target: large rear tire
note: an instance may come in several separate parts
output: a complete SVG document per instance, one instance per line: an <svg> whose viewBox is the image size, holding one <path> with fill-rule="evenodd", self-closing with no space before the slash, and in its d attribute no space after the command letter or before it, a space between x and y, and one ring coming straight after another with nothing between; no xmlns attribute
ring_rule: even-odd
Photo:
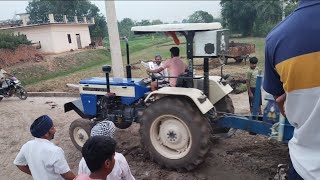
<svg viewBox="0 0 320 180"><path fill-rule="evenodd" d="M141 118L141 126L140 130L142 143L145 149L149 154L152 160L153 160L161 166L166 168L179 170L182 171L187 170L189 171L195 168L204 161L205 157L209 150L210 146L210 126L208 121L193 103L183 98L171 97L164 97L151 104L144 112Z"/></svg>
<svg viewBox="0 0 320 180"><path fill-rule="evenodd" d="M69 129L69 135L74 146L75 146L80 152L85 142L89 139L91 130L94 125L94 123L87 119L83 119L81 118L72 122Z"/></svg>
<svg viewBox="0 0 320 180"><path fill-rule="evenodd" d="M235 112L232 100L229 95L226 95L216 103L214 105L215 108L218 113L217 113L219 117L225 113L229 113L233 114ZM213 133L214 134L222 133L226 133L229 132L230 128L222 128L212 127ZM220 112L222 113L219 113Z"/></svg>

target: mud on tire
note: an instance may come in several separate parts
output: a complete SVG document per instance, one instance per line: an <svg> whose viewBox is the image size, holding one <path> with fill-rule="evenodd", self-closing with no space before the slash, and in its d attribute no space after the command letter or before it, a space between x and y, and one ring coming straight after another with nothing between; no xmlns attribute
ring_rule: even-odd
<svg viewBox="0 0 320 180"><path fill-rule="evenodd" d="M141 124L140 131L142 144L152 160L159 164L162 167L170 169L175 169L180 171L191 170L195 168L204 161L206 155L210 147L210 126L208 121L193 103L183 97L180 98L176 97L164 97L151 104L144 112L141 118Z"/></svg>
<svg viewBox="0 0 320 180"><path fill-rule="evenodd" d="M69 135L74 146L80 151L81 151L82 147L86 141L90 136L90 134L91 130L94 125L94 123L87 119L83 119L82 118L74 120L70 125L69 130Z"/></svg>
<svg viewBox="0 0 320 180"><path fill-rule="evenodd" d="M226 95L216 103L215 102L214 106L216 110L216 111L220 112L231 113L233 114L234 112L234 108L232 100L229 95ZM220 128L212 127L213 134L222 133L226 133L228 132L230 128ZM222 113L218 113L218 116L223 115Z"/></svg>

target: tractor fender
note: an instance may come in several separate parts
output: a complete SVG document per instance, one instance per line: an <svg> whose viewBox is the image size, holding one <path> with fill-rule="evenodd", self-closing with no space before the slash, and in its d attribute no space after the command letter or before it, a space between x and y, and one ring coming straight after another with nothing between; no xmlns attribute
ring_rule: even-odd
<svg viewBox="0 0 320 180"><path fill-rule="evenodd" d="M201 90L193 88L172 87L164 87L160 89L152 92L145 98L145 102L147 102L148 101L150 97L155 97L155 99L159 99L165 96L185 96L189 98L193 101L203 115L213 108L213 105L207 97Z"/></svg>
<svg viewBox="0 0 320 180"><path fill-rule="evenodd" d="M209 93L208 97L211 103L214 104L216 103L231 92L232 92L233 89L232 88L229 84L221 82L220 83L221 77L219 76L209 76ZM194 88L198 89L203 90L203 79L194 79Z"/></svg>

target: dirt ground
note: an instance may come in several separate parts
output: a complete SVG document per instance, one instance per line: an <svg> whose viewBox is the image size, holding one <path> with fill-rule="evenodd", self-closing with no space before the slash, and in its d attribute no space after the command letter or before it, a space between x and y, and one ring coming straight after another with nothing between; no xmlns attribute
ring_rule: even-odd
<svg viewBox="0 0 320 180"><path fill-rule="evenodd" d="M151 179L176 180L193 180L197 179L220 180L260 180L273 178L278 164L287 162L288 150L286 146L274 141L268 140L267 137L250 135L246 132L238 130L231 138L225 139L221 139L214 141L206 161L194 171L181 173L160 168L156 163L150 161L140 144L140 136L138 132L139 124L133 124L129 129L117 131L116 138L118 145L117 151L124 154L136 179L147 180ZM47 114L52 117L57 128L57 132L53 142L64 149L67 160L73 172L77 172L79 162L81 155L71 142L68 131L70 123L80 117L74 112L63 113L63 104L75 98L44 98L36 97L22 101L16 98L5 99L0 102L0 160L1 164L0 179L9 179L14 180L27 179L32 179L31 177L20 172L12 163L16 155L23 144L32 138L29 129L30 125L34 119L43 114ZM235 95L231 95L236 109L236 113L248 113L247 97L245 93Z"/></svg>

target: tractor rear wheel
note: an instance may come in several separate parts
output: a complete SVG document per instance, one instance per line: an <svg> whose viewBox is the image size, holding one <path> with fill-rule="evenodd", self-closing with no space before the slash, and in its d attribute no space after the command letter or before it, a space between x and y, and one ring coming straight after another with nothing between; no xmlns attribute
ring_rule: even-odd
<svg viewBox="0 0 320 180"><path fill-rule="evenodd" d="M217 112L218 116L223 115L225 113L229 113L233 114L235 112L232 100L229 95L226 95L216 103L215 102L214 106ZM220 128L212 127L212 130L214 134L222 133L226 133L231 129L229 128Z"/></svg>
<svg viewBox="0 0 320 180"><path fill-rule="evenodd" d="M210 126L208 121L193 103L183 98L173 97L164 97L151 104L144 112L141 118L141 126L140 130L142 143L144 147L149 154L152 160L153 160L161 166L166 168L179 170L182 171L187 170L189 171L195 168L204 161L206 155L210 148Z"/></svg>
<svg viewBox="0 0 320 180"><path fill-rule="evenodd" d="M85 142L89 139L91 130L94 125L94 123L87 119L83 119L81 118L72 122L69 129L69 135L74 146L75 146L80 152Z"/></svg>

